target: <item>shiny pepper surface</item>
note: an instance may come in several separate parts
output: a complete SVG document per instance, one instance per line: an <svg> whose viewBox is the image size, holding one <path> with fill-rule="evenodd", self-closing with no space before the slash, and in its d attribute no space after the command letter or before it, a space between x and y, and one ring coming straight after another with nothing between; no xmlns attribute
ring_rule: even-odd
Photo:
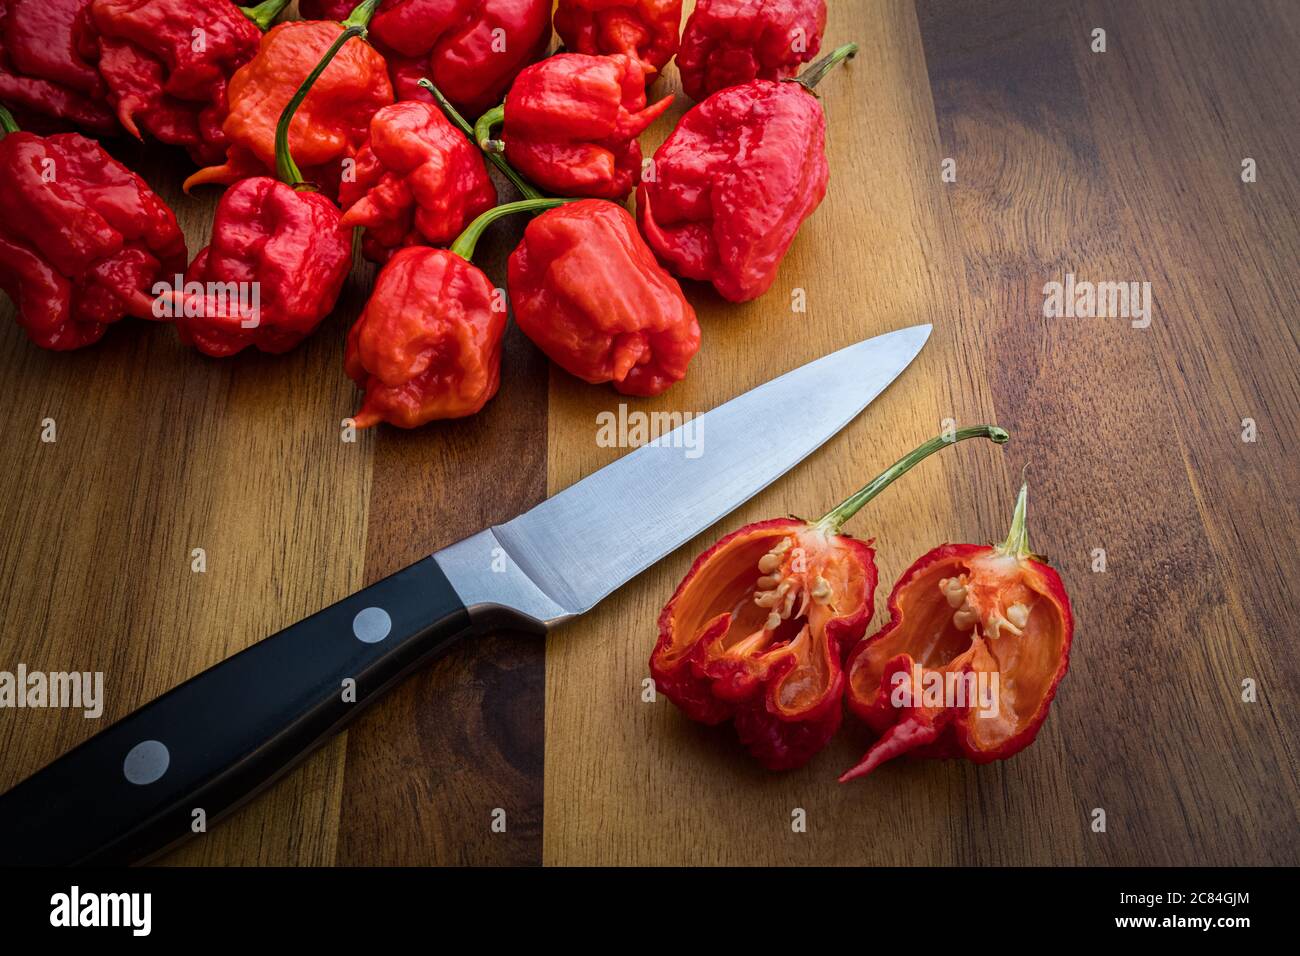
<svg viewBox="0 0 1300 956"><path fill-rule="evenodd" d="M167 279L184 270L187 254L185 241L172 212L144 181L108 155L97 143L72 132L43 137L13 130L0 141L0 285L16 303L19 322L35 345L56 350L74 349L100 340L109 324L128 314L153 320L151 289L159 278Z"/></svg>
<svg viewBox="0 0 1300 956"><path fill-rule="evenodd" d="M843 652L863 635L871 616L877 574L871 545L846 536L829 535L807 523L791 519L775 519L750 525L722 539L697 559L659 617L660 635L649 664L656 687L691 719L711 725L731 720L743 745L765 768L779 770L800 767L832 737L842 720Z"/></svg>
<svg viewBox="0 0 1300 956"><path fill-rule="evenodd" d="M264 352L279 353L293 348L314 330L335 305L352 263L351 233L341 225L338 208L320 193L299 191L271 177L252 177L242 180L223 194L216 209L211 244L199 253L186 274L186 283L204 284L197 301L190 294L175 308L181 340L210 356L225 358L251 345ZM217 298L213 293L231 283L242 292L241 306L248 306L254 287L257 295L255 310L250 313Z"/></svg>
<svg viewBox="0 0 1300 956"><path fill-rule="evenodd" d="M384 0L371 28L373 39L389 59L399 98L431 101L417 81L428 77L457 108L476 116L499 102L519 70L545 53L551 38L551 0Z"/></svg>
<svg viewBox="0 0 1300 956"><path fill-rule="evenodd" d="M219 163L226 152L222 125L226 117L228 81L236 70L254 57L263 33L234 3L196 0L93 0L90 7L91 20L98 37L98 68L108 87L108 98L124 128L138 139L145 133L162 142L185 148L195 162L201 165Z"/></svg>
<svg viewBox="0 0 1300 956"><path fill-rule="evenodd" d="M369 137L358 152L355 181L345 180L340 187L340 203L346 211L342 221L345 227L364 226L363 251L368 258L383 263L399 247L416 244L449 245L476 217L496 204L496 191L488 175L482 153L432 105L417 101L403 101L380 109L371 120Z"/></svg>
<svg viewBox="0 0 1300 956"><path fill-rule="evenodd" d="M718 92L689 110L654 156L655 177L640 184L637 201L638 220L647 242L676 275L711 282L723 297L736 303L751 300L766 292L774 281L781 262L801 224L824 199L830 170L825 155L825 117L817 98L800 82L756 80Z"/></svg>
<svg viewBox="0 0 1300 956"><path fill-rule="evenodd" d="M827 14L825 0L699 0L685 27L678 56L678 64L685 92L697 102L719 90L757 79L779 80L794 75L802 64L814 58L819 51Z"/></svg>
<svg viewBox="0 0 1300 956"><path fill-rule="evenodd" d="M625 54L639 61L645 74L652 74L662 69L678 50L682 8L682 0L559 0L554 17L555 29L569 51L587 54Z"/></svg>
<svg viewBox="0 0 1300 956"><path fill-rule="evenodd" d="M366 393L354 420L362 429L384 421L407 429L435 420L467 416L480 410L495 394L499 385L502 341L508 314L485 273L454 252L414 245L397 251L380 273L367 305L348 335L344 370Z"/></svg>
<svg viewBox="0 0 1300 956"><path fill-rule="evenodd" d="M636 231L632 218L623 207L601 200L584 200L547 211L531 221L508 263L508 287L517 325L547 356L571 374L590 383L611 382L620 393L645 396L659 394L686 375L688 363L701 345L697 317L675 281L657 262Z"/></svg>
<svg viewBox="0 0 1300 956"><path fill-rule="evenodd" d="M201 183L233 183L247 176L266 174L276 169L275 132L279 116L294 93L343 30L342 23L331 21L294 21L276 25L262 39L255 57L235 73L228 86L229 112L222 129L228 143L225 164L200 169L185 182L186 191ZM337 195L344 160L353 160L367 135L371 118L380 108L393 102L393 93L384 59L371 45L358 39L346 45L313 87L294 118L288 146L308 181L318 184L328 195Z"/></svg>
<svg viewBox="0 0 1300 956"><path fill-rule="evenodd" d="M71 124L100 135L111 135L119 128L106 99L106 88L87 54L95 51L88 20L89 0L0 0L0 101L13 109L25 124L59 125Z"/></svg>
<svg viewBox="0 0 1300 956"><path fill-rule="evenodd" d="M637 137L672 104L670 95L647 107L644 76L638 62L624 55L590 56L583 54L557 54L521 71L506 98L503 109L503 140L507 160L527 179L543 189L559 195L623 200L640 179L642 155Z"/></svg>
<svg viewBox="0 0 1300 956"><path fill-rule="evenodd" d="M1070 602L1058 573L1029 551L1025 531L1026 488L1022 487L1008 540L1001 547L946 543L922 556L899 578L889 597L890 620L879 632L853 647L848 659L848 705L880 737L859 763L840 778L843 782L865 775L884 762L905 753L926 758L964 757L978 764L1008 758L1031 744L1044 722L1058 686L1068 667L1074 627Z"/></svg>

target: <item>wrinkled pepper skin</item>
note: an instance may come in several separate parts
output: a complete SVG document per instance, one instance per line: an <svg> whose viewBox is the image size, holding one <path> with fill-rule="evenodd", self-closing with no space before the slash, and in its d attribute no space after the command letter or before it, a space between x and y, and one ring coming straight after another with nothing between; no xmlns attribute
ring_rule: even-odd
<svg viewBox="0 0 1300 956"><path fill-rule="evenodd" d="M345 212L342 222L345 227L365 227L362 249L367 258L383 263L400 247L417 244L448 246L478 215L496 204L497 197L481 152L434 107L420 101L403 101L380 109L371 120L369 136L357 155L355 180L341 183L339 198Z"/></svg>
<svg viewBox="0 0 1300 956"><path fill-rule="evenodd" d="M228 114L222 127L227 143L225 164L203 168L185 180L185 191L204 183L230 184L247 177L275 173L275 130L282 110L345 27L334 21L294 21L278 24L262 37L255 57L233 74L228 87ZM358 38L347 42L309 92L293 119L288 146L306 178L331 196L337 195L344 161L353 160L369 132L370 120L379 109L395 101L384 58L368 43Z"/></svg>
<svg viewBox="0 0 1300 956"><path fill-rule="evenodd" d="M36 128L76 126L96 135L112 135L120 129L106 98L106 88L87 53L95 51L88 20L89 0L0 0L0 101L12 109L22 124Z"/></svg>
<svg viewBox="0 0 1300 956"><path fill-rule="evenodd" d="M568 51L593 55L624 54L639 61L644 74L650 76L661 70L678 50L682 8L682 0L559 0L554 17L554 26Z"/></svg>
<svg viewBox="0 0 1300 956"><path fill-rule="evenodd" d="M222 124L226 115L228 81L235 71L254 57L263 33L233 3L214 0L93 0L90 7L92 23L98 36L99 56L98 69L108 88L108 99L124 129L139 139L145 133L162 142L183 147L198 165L218 164L226 152ZM195 31L201 31L203 43L196 43Z"/></svg>
<svg viewBox="0 0 1300 956"><path fill-rule="evenodd" d="M699 0L684 29L678 54L678 64L685 92L697 102L720 90L756 79L778 80L794 75L802 64L814 58L819 51L827 17L826 0Z"/></svg>
<svg viewBox="0 0 1300 956"><path fill-rule="evenodd" d="M638 220L647 242L677 276L711 282L723 298L736 303L752 300L768 290L800 225L820 204L826 193L829 169L825 154L825 118L818 100L798 83L757 80L717 92L688 111L654 156L655 178L640 184L637 201Z"/></svg>
<svg viewBox="0 0 1300 956"><path fill-rule="evenodd" d="M783 518L754 523L726 536L698 557L659 616L659 637L649 662L657 691L664 694L691 720L713 725L731 720L744 747L768 770L800 768L831 739L842 721L843 652L862 637L871 618L877 574L871 545L844 534L829 534L799 519Z"/></svg>
<svg viewBox="0 0 1300 956"><path fill-rule="evenodd" d="M611 383L620 393L644 396L657 395L685 376L688 364L700 346L700 332L695 314L675 280L659 265L638 234L631 216L620 206L602 200L583 200L546 211L532 220L508 262L508 288L518 327L555 363L587 383Z"/></svg>
<svg viewBox="0 0 1300 956"><path fill-rule="evenodd" d="M457 418L477 413L495 394L499 385L502 344L508 314L485 273L452 251L412 245L397 251L382 269L366 307L348 334L344 370L365 392L361 408L353 418L358 428L370 427L382 421L407 429L438 419Z"/></svg>
<svg viewBox="0 0 1300 956"><path fill-rule="evenodd" d="M182 341L213 357L228 357L251 345L264 352L282 353L296 346L332 311L352 264L351 233L341 225L339 209L322 194L298 190L269 176L243 179L221 196L215 215L211 244L197 255L184 279L206 285L198 301L188 294L172 307ZM215 299L207 283L239 283L248 291L256 284L259 302L256 317L249 317Z"/></svg>
<svg viewBox="0 0 1300 956"><path fill-rule="evenodd" d="M460 111L476 116L498 103L521 68L545 54L551 38L551 0L385 0L372 20L371 37L388 59L399 98L434 102L417 81L427 76Z"/></svg>
<svg viewBox="0 0 1300 956"><path fill-rule="evenodd" d="M647 107L644 76L638 62L624 55L590 56L583 54L556 54L521 71L505 100L502 137L507 160L527 179L544 190L560 195L624 200L640 179L642 156L637 137L672 104L670 95Z"/></svg>
<svg viewBox="0 0 1300 956"><path fill-rule="evenodd" d="M140 177L109 156L98 144L74 132L43 137L27 132L10 132L0 140L0 283L16 304L19 323L37 346L58 350L74 349L99 341L109 324L128 314L153 320L151 289L157 280L183 272L187 256L185 240L171 211Z"/></svg>
<svg viewBox="0 0 1300 956"><path fill-rule="evenodd" d="M880 737L859 764L841 777L842 783L869 773L884 762L905 753L917 758L965 758L979 764L1009 758L1032 743L1045 720L1051 703L1068 668L1074 623L1068 595L1057 572L1037 558L973 544L945 544L923 555L899 578L889 597L890 622L852 649L845 667L848 675L847 704ZM924 699L895 707L896 680L912 685L913 666L920 664L923 682L933 674L998 675L998 703L996 716L981 716L978 702L960 706L928 706Z"/></svg>

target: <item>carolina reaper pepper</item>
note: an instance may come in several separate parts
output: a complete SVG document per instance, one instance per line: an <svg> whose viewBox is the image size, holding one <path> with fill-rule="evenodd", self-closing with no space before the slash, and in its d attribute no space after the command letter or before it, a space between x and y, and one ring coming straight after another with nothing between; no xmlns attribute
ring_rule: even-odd
<svg viewBox="0 0 1300 956"><path fill-rule="evenodd" d="M508 287L518 327L555 363L588 383L611 382L620 393L645 396L657 395L685 376L688 364L700 346L700 332L695 313L675 280L659 265L636 231L635 223L625 208L604 200L584 200L547 211L530 222L508 263Z"/></svg>
<svg viewBox="0 0 1300 956"><path fill-rule="evenodd" d="M255 55L264 29L287 6L288 0L267 0L254 8L242 8L221 0L92 0L89 9L98 44L98 70L107 86L109 102L123 127L137 138L142 138L142 129L159 141L184 147L198 165L220 162L226 146L222 128L227 106L226 89L231 75Z"/></svg>
<svg viewBox="0 0 1300 956"><path fill-rule="evenodd" d="M309 96L313 85L344 47L364 34L364 27L353 24L338 35L286 105L277 123L275 142L279 180L262 176L243 179L222 195L216 211L211 244L193 260L180 295L171 295L181 340L214 357L230 356L250 345L273 354L289 350L310 334L334 307L352 262L351 236L333 202L305 183L288 147L295 111ZM231 308L230 290L238 291L238 302Z"/></svg>
<svg viewBox="0 0 1300 956"><path fill-rule="evenodd" d="M692 720L712 725L731 720L743 745L766 769L781 770L802 766L829 741L841 723L844 674L841 664L844 652L864 634L873 613L877 575L872 544L841 532L842 525L878 493L922 459L950 443L941 437L925 443L814 523L788 517L752 523L723 538L698 557L659 616L659 636L649 662L655 685ZM994 425L960 430L956 438L986 437L1001 444L1008 434Z"/></svg>
<svg viewBox="0 0 1300 956"><path fill-rule="evenodd" d="M350 24L365 28L379 0L364 0L346 21L295 21L278 24L262 38L256 56L233 74L228 87L228 113L222 128L227 143L225 164L200 169L183 183L187 191L203 183L229 183L276 169L275 143L277 122L287 103L330 46ZM385 60L368 42L349 43L312 88L296 115L290 133L290 148L307 177L329 195L337 195L345 161L353 160L367 134L371 118L377 110L394 101Z"/></svg>
<svg viewBox="0 0 1300 956"><path fill-rule="evenodd" d="M19 322L35 345L64 351L97 342L110 324L128 314L147 319L156 319L152 296L145 293L160 275L183 271L188 251L173 213L142 179L108 155L97 143L73 132L43 137L19 130L8 111L0 107L0 252L0 285L15 302Z"/></svg>
<svg viewBox="0 0 1300 956"><path fill-rule="evenodd" d="M477 240L486 226L506 214L550 208L569 200L535 199L499 206L479 216L448 250L415 245L398 250L381 271L366 307L348 334L344 370L364 391L363 404L352 420L360 428L384 421L407 429L438 419L464 417L478 412L495 394L499 385L502 340L507 322L507 308L487 276L470 262Z"/></svg>
<svg viewBox="0 0 1300 956"><path fill-rule="evenodd" d="M587 54L625 54L639 61L645 74L652 74L662 69L678 50L682 0L559 0L554 17L554 27L569 51Z"/></svg>
<svg viewBox="0 0 1300 956"><path fill-rule="evenodd" d="M116 132L118 124L107 102L103 81L85 53L94 47L89 38L87 11L90 0L0 0L0 99L13 107L26 122L50 117L56 124L69 123L102 136Z"/></svg>
<svg viewBox="0 0 1300 956"><path fill-rule="evenodd" d="M1068 667L1074 625L1070 603L1059 574L1030 551L1026 528L1027 486L1021 486L1008 539L1000 545L944 544L923 555L899 578L889 597L890 621L878 632L852 648L847 661L849 707L880 736L860 762L840 778L842 783L869 773L881 764L903 753L930 758L964 757L978 764L1008 758L1031 744L1044 722L1058 686ZM981 679L987 696L979 698Z"/></svg>
<svg viewBox="0 0 1300 956"><path fill-rule="evenodd" d="M381 108L371 119L369 136L358 153L355 179L342 181L339 195L345 227L364 226L363 254L377 262L384 262L398 247L415 244L448 245L479 215L495 205L497 198L482 153L433 106L422 101L404 101Z"/></svg>
<svg viewBox="0 0 1300 956"><path fill-rule="evenodd" d="M625 55L591 56L583 54L557 54L524 69L515 80L503 104L480 117L474 132L483 150L503 150L508 161L528 179L545 190L563 195L623 200L640 179L641 165L640 134L672 104L672 94L647 107L644 76L637 61ZM502 140L491 140L490 130L497 124L504 124Z"/></svg>
<svg viewBox="0 0 1300 956"><path fill-rule="evenodd" d="M825 116L811 89L831 66L857 51L850 43L825 58L796 80L776 82L760 79L722 90L692 108L654 155L655 177L641 182L637 199L638 221L648 243L679 277L710 281L723 297L736 303L755 299L769 288L799 227L824 199L829 173L825 152Z"/></svg>
<svg viewBox="0 0 1300 956"><path fill-rule="evenodd" d="M685 93L698 101L719 90L757 79L780 80L796 73L801 64L813 59L819 51L827 15L825 0L699 0L683 31L677 60Z"/></svg>

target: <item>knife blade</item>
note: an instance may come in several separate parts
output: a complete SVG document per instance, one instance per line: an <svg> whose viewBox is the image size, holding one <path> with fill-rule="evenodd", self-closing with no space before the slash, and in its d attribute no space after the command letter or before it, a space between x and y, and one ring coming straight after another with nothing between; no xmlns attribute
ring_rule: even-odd
<svg viewBox="0 0 1300 956"><path fill-rule="evenodd" d="M456 543L245 649L125 717L0 796L0 864L117 864L143 861L210 825L279 777L415 668L468 634L505 627L542 633L579 614L753 496L841 430L909 365L927 341L931 326L919 325L859 342L767 382L642 446L519 516Z"/></svg>

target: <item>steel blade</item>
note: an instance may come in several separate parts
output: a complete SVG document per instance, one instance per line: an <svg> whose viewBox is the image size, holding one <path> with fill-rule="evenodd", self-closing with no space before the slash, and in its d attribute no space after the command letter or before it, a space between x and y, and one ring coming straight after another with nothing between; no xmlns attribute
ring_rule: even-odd
<svg viewBox="0 0 1300 956"><path fill-rule="evenodd" d="M468 605L476 601L514 607L528 599L489 593L506 583L500 575L482 574L490 550L500 550L529 579L512 587L539 591L528 610L532 616L549 624L586 611L608 594L742 504L810 454L853 419L903 371L926 343L932 326L919 325L868 339L823 357L757 387L633 451L508 522L438 554L439 562Z"/></svg>

